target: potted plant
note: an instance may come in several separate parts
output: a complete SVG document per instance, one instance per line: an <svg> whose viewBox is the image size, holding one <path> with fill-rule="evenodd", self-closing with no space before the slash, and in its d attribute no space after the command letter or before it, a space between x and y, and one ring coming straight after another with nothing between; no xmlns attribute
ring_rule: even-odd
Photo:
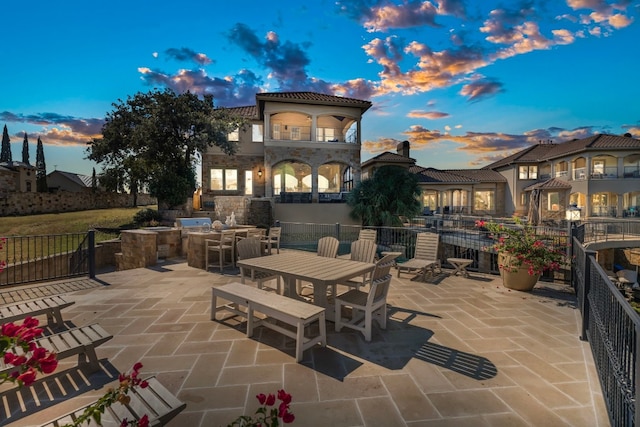
<svg viewBox="0 0 640 427"><path fill-rule="evenodd" d="M514 218L515 224L510 226L493 222L476 221L476 228L486 228L490 233L494 243L487 248L498 254L498 265L504 286L511 289L523 291L531 291L544 271L558 271L565 263L566 254L563 249L547 242L538 235L535 228L529 224L523 224L519 218Z"/></svg>

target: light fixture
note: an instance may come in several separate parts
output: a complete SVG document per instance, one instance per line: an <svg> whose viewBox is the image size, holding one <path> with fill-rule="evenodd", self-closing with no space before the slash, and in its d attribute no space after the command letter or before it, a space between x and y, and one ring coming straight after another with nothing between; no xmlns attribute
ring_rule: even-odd
<svg viewBox="0 0 640 427"><path fill-rule="evenodd" d="M566 220L572 222L576 221L580 221L581 211L574 203L567 208L566 213Z"/></svg>
<svg viewBox="0 0 640 427"><path fill-rule="evenodd" d="M262 178L263 172L261 168L259 167L258 171L257 173L259 178Z"/></svg>

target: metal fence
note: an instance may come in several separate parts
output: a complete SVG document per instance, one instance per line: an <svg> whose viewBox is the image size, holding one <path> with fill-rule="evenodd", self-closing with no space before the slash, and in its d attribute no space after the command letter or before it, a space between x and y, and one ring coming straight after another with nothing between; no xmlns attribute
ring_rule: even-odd
<svg viewBox="0 0 640 427"><path fill-rule="evenodd" d="M630 305L596 260L596 253L585 248L583 244L592 229L591 224L584 224L574 229L572 242L573 268L572 284L575 290L582 317L581 338L589 341L611 423L614 426L640 426L640 412L638 408L640 386L638 377L640 348L640 317Z"/></svg>
<svg viewBox="0 0 640 427"><path fill-rule="evenodd" d="M0 260L4 261L5 265L4 271L0 272L0 286L13 285L87 275L95 277L95 232L91 230L86 233L73 233L53 235L21 236L12 236L6 237L0 255Z"/></svg>

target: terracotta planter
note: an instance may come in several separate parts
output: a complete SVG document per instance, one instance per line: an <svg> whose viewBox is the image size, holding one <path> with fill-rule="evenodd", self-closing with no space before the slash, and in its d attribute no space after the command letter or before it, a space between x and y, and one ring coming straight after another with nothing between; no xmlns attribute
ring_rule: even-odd
<svg viewBox="0 0 640 427"><path fill-rule="evenodd" d="M529 275L526 267L523 267L510 272L500 269L500 274L503 280L503 286L510 289L521 291L531 291L539 280L540 275ZM502 254L498 254L498 265L509 265L511 256Z"/></svg>

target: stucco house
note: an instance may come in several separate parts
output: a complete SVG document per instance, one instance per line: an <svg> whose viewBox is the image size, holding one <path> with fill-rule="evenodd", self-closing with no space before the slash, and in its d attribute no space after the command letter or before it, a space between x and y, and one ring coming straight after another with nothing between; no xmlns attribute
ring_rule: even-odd
<svg viewBox="0 0 640 427"><path fill-rule="evenodd" d="M4 162L0 163L0 192L37 192L36 177L36 168L32 165L21 162L12 161L10 162Z"/></svg>
<svg viewBox="0 0 640 427"><path fill-rule="evenodd" d="M286 220L290 214L280 205L293 204L309 204L317 207L296 208L295 213L299 218L304 217L306 211L318 213L317 203L344 202L344 195L360 180L361 126L362 115L373 105L368 101L310 92L279 92L275 93L260 93L256 95L256 105L230 108L231 112L241 115L249 121L249 126L229 135L230 141L238 141L238 150L235 156L228 156L216 147L207 150L202 156L202 207L215 206L218 199L231 197L250 198L267 198L273 202L277 219Z"/></svg>
<svg viewBox="0 0 640 427"><path fill-rule="evenodd" d="M466 169L444 170L416 165L416 160L410 157L410 144L407 140L398 144L396 153L384 152L364 162L361 167L363 179L372 176L378 168L382 166L393 165L405 167L411 172L417 175L419 184L422 191L421 200L425 213L484 215L503 216L505 207L503 202L506 189L506 179L498 173L491 170L475 169Z"/></svg>
<svg viewBox="0 0 640 427"><path fill-rule="evenodd" d="M580 209L582 218L597 217L618 217L637 216L640 205L640 140L633 138L628 134L621 136L605 134L600 134L586 138L557 144L545 143L534 145L482 168L497 172L506 179L508 191L505 195L505 209L508 214L519 214L526 215L537 212L541 219L564 219L568 206L575 205Z"/></svg>

